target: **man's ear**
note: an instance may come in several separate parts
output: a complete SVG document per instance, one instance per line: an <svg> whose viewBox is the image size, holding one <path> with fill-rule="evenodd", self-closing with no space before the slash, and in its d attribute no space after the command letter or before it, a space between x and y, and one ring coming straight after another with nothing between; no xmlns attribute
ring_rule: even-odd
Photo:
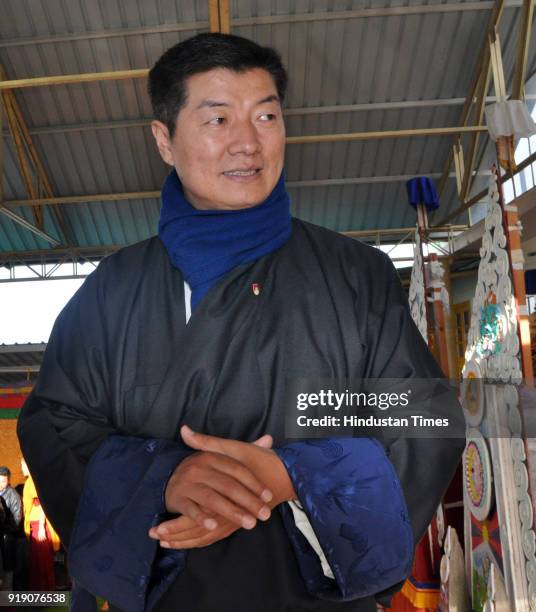
<svg viewBox="0 0 536 612"><path fill-rule="evenodd" d="M163 123L157 120L153 120L151 123L151 129L157 145L160 154L164 162L170 166L174 165L171 147L171 140L167 126Z"/></svg>

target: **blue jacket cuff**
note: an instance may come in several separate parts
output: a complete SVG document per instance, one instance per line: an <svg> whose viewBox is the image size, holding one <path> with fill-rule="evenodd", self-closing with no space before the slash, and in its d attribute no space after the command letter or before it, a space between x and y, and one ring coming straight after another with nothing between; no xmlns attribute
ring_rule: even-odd
<svg viewBox="0 0 536 612"><path fill-rule="evenodd" d="M324 576L318 559L289 516L290 510L281 508L285 525L298 558L299 565L309 591L316 596L326 599L349 600L373 595L405 579L410 571L414 552L413 535L406 505L399 479L383 448L376 440L367 438L305 440L288 444L276 451L286 468L299 498L335 577L335 581Z"/></svg>
<svg viewBox="0 0 536 612"><path fill-rule="evenodd" d="M166 514L164 494L168 479L177 465L192 452L171 441L117 436L110 436L101 445L88 464L83 490L79 503L69 550L69 569L78 584L93 594L99 595L120 608L134 612L151 609L158 598L185 566L186 552L159 549L158 542L148 537L148 529L164 520Z"/></svg>

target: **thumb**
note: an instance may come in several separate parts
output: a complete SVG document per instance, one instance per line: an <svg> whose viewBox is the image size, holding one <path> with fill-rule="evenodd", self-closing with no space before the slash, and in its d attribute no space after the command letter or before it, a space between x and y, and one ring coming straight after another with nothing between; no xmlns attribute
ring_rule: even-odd
<svg viewBox="0 0 536 612"><path fill-rule="evenodd" d="M270 449L272 448L273 442L272 436L268 434L266 434L251 443L255 445L263 448Z"/></svg>
<svg viewBox="0 0 536 612"><path fill-rule="evenodd" d="M187 445L194 449L199 450L212 450L207 447L206 438L210 437L195 432L186 425L183 425L180 429L180 433L183 441Z"/></svg>

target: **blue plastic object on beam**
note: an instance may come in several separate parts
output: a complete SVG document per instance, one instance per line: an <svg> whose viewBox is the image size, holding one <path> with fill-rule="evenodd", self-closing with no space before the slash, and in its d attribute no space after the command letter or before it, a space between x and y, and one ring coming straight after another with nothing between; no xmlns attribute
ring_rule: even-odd
<svg viewBox="0 0 536 612"><path fill-rule="evenodd" d="M439 200L435 186L432 180L427 177L417 177L407 181L406 186L410 205L417 209L417 204L424 204L428 212L429 211L437 209L440 205Z"/></svg>

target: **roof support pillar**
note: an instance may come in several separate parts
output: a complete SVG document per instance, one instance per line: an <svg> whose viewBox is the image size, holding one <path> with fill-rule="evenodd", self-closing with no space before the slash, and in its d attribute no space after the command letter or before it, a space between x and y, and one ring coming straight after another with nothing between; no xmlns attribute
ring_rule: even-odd
<svg viewBox="0 0 536 612"><path fill-rule="evenodd" d="M208 0L209 16L209 22L210 32L230 33L230 13L229 0Z"/></svg>
<svg viewBox="0 0 536 612"><path fill-rule="evenodd" d="M487 72L489 68L489 46L488 37L486 36L481 47L472 83L463 107L459 122L460 126L466 126L478 87L481 82L481 76L483 72ZM495 30L499 23L505 6L505 0L496 0L491 13L488 23L487 32L489 33ZM438 192L441 196L446 184L453 159L453 151L451 150L447 159L443 172L443 174L438 186Z"/></svg>
<svg viewBox="0 0 536 612"><path fill-rule="evenodd" d="M490 54L494 85L496 98L498 102L505 100L507 96L501 50L500 40L498 32L495 31L489 35Z"/></svg>
<svg viewBox="0 0 536 612"><path fill-rule="evenodd" d="M457 190L458 195L460 196L461 192L462 185L464 173L464 161L463 150L461 142L459 137L456 142L453 146L453 156L455 167L455 171Z"/></svg>
<svg viewBox="0 0 536 612"><path fill-rule="evenodd" d="M480 136L478 132L471 134L467 156L467 160L460 192L460 201L465 202L471 189L473 180L473 173ZM485 102L490 82L490 58L488 54L483 65L476 99L474 121L476 125L481 125L484 118Z"/></svg>
<svg viewBox="0 0 536 612"><path fill-rule="evenodd" d="M523 0L523 6L520 18L520 23L518 43L518 51L516 67L512 92L512 99L516 99L520 100L524 98L524 88L528 54L530 45L532 28L532 23L534 11L534 0Z"/></svg>

